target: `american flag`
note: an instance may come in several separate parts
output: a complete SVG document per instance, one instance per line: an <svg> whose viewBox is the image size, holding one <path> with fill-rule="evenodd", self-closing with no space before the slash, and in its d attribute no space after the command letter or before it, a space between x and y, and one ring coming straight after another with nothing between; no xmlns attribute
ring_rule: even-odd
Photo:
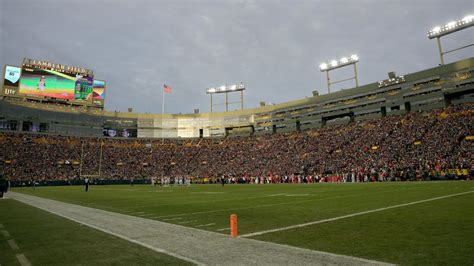
<svg viewBox="0 0 474 266"><path fill-rule="evenodd" d="M171 93L172 92L172 88L169 86L165 84L164 83L163 88L164 93Z"/></svg>

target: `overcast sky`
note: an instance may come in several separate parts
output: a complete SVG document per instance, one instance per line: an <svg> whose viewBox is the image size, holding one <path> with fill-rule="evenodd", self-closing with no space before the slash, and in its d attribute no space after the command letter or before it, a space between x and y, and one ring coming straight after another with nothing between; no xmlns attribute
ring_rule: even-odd
<svg viewBox="0 0 474 266"><path fill-rule="evenodd" d="M327 93L325 76L317 67L324 61L357 54L361 58L358 67L360 85L385 79L389 71L405 74L437 66L439 59L436 41L427 39L426 34L429 29L474 14L474 0L440 0L408 1L368 0L363 1L241 0L237 1L213 0L191 1L181 0L157 1L67 0L0 0L0 64L20 65L24 57L93 69L97 79L104 79L108 82L105 105L107 110L126 111L129 106L137 112L161 113L162 84L172 86L173 92L165 96L167 113L191 113L195 107L204 112L209 112L209 96L205 94L205 88L242 82L246 85L245 108L257 107L259 102L277 103L309 97L314 89L321 94ZM442 38L443 48L451 49L474 42L474 26L466 30ZM474 56L474 47L445 56L447 62ZM334 79L343 79L351 76L351 69L331 72ZM337 88L352 88L354 82L340 83ZM221 95L214 100L224 102ZM230 99L238 101L238 94ZM235 104L232 109L241 107ZM221 110L223 106L214 107Z"/></svg>

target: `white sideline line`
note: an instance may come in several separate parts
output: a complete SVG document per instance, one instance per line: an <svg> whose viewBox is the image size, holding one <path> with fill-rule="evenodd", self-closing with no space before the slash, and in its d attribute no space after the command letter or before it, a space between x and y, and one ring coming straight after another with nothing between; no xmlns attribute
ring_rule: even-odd
<svg viewBox="0 0 474 266"><path fill-rule="evenodd" d="M216 231L221 231L230 230L230 227L226 227L228 228L217 229Z"/></svg>
<svg viewBox="0 0 474 266"><path fill-rule="evenodd" d="M465 192L447 195L428 199L417 201L385 207L356 213L335 217L306 223L268 230L257 232L242 235L239 237L250 237L270 233L281 231L313 225L328 222L334 221L342 219L349 218L357 216L391 209L423 203L443 199L458 196L471 193L474 193L474 191Z"/></svg>
<svg viewBox="0 0 474 266"><path fill-rule="evenodd" d="M198 221L196 220L192 220L188 221L178 222L178 224L186 224Z"/></svg>
<svg viewBox="0 0 474 266"><path fill-rule="evenodd" d="M195 260L175 253L170 251L165 250L145 243L125 236L94 225L68 216L60 213L56 211L47 209L42 207L35 206L35 207L57 215L66 219L68 219L80 224L82 224L108 234L113 235L117 237L142 246L161 253L165 254L193 263L197 265L206 265L203 263ZM23 254L18 254L17 258L22 266L32 266ZM22 264L19 257L20 256L27 264Z"/></svg>
<svg viewBox="0 0 474 266"><path fill-rule="evenodd" d="M1 230L1 232L4 236L5 237L10 237L10 236L9 232L5 230Z"/></svg>
<svg viewBox="0 0 474 266"><path fill-rule="evenodd" d="M203 227L215 225L215 223L211 223L207 224L197 225L194 227Z"/></svg>
<svg viewBox="0 0 474 266"><path fill-rule="evenodd" d="M12 250L18 250L19 248L14 239L11 239L7 241Z"/></svg>
<svg viewBox="0 0 474 266"><path fill-rule="evenodd" d="M19 262L21 266L31 266L31 264L24 254L17 254L16 257Z"/></svg>

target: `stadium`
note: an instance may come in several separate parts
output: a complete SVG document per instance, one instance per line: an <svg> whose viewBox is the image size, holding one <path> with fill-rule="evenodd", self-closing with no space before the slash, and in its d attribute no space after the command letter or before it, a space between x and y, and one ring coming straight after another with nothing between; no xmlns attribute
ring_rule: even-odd
<svg viewBox="0 0 474 266"><path fill-rule="evenodd" d="M95 70L54 62L29 58L4 64L0 104L0 194L0 265L160 265L164 264L233 265L346 265L389 264L470 265L474 264L474 184L474 56L446 63L440 46L441 65L411 73L388 72L388 77L358 86L357 55L321 64L319 69L327 75L328 94L313 93L311 97L253 108L243 108L243 84L207 89L211 95L210 112L186 114L150 113L108 111L105 107L106 95L113 94L106 77L96 77ZM355 87L331 92L329 72L344 67L354 68ZM212 113L214 92L228 94L241 92L242 109ZM429 38L438 38L474 25L471 15L451 25L430 31ZM163 94L171 91L171 87L164 85Z"/></svg>

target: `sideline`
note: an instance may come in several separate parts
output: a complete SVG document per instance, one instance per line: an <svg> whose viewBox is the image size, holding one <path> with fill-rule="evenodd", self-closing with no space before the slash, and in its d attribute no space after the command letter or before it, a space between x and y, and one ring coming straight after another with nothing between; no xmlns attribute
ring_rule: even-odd
<svg viewBox="0 0 474 266"><path fill-rule="evenodd" d="M403 207L423 203L443 199L467 194L474 193L474 191L469 191L467 192L457 193L433 198L422 200L401 204L386 207L365 211L355 213L341 216L332 218L315 221L301 224L267 230L246 234L239 236L243 238L250 237L276 232L299 228L317 224L329 222L353 217L391 209Z"/></svg>
<svg viewBox="0 0 474 266"><path fill-rule="evenodd" d="M96 229L159 252L199 265L288 265L296 263L302 265L328 264L347 265L388 265L387 263L360 258L323 252L245 238L234 238L218 233L127 215L47 199L18 193L11 192L11 198L49 212Z"/></svg>

